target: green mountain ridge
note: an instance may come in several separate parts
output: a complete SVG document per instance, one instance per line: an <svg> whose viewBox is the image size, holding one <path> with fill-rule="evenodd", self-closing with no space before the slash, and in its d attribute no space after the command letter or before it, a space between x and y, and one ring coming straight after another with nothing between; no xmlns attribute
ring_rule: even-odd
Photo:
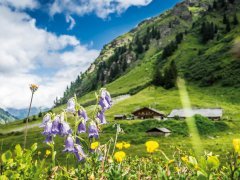
<svg viewBox="0 0 240 180"><path fill-rule="evenodd" d="M201 86L208 86L217 85L229 87L236 87L239 83L239 62L232 56L231 49L235 39L239 33L239 25L233 25L234 15L239 19L239 0L231 2L226 2L222 0L214 1L190 1L186 0L178 4L172 9L156 17L144 21L131 31L119 37L105 46L96 60L85 73L82 74L67 88L62 99L56 101L56 105L64 103L76 93L84 105L94 104L94 90L102 86L107 87L114 97L123 94L135 94L149 85L152 81L155 72L163 73L164 69L166 69L173 60L176 63L179 74L191 83ZM203 34L200 32L204 22L209 24L213 23L217 29L212 38L206 42L202 42ZM163 58L164 49L169 49L169 45L172 42L176 43L178 35L182 36L181 42L177 43L177 48L167 57ZM224 13L226 15L231 27L230 31L226 32L226 24L223 23Z"/></svg>
<svg viewBox="0 0 240 180"><path fill-rule="evenodd" d="M86 72L78 76L75 82L71 82L70 86L66 90L62 98L56 100L56 104L63 104L71 97L76 93L78 96L82 96L102 86L105 86L121 78L128 73L135 70L134 69L147 61L152 61L147 58L153 58L159 55L164 47L171 41L174 40L176 35L188 31L191 27L193 22L194 22L208 9L208 5L212 2L203 0L199 1L186 0L176 5L173 9L169 10L158 16L144 21L131 31L117 38L105 46L104 47L99 56L91 65ZM133 91L143 84L137 84L130 89ZM145 84L151 81L151 75L149 74L145 74L148 79ZM148 68L150 74L153 71ZM128 90L122 93L129 93Z"/></svg>

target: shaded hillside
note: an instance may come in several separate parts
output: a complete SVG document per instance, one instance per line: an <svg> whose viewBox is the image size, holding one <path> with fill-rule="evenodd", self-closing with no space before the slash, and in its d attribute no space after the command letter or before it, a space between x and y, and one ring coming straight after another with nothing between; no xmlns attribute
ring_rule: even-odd
<svg viewBox="0 0 240 180"><path fill-rule="evenodd" d="M181 43L177 44L176 42L172 42L176 44L171 53L164 57L163 54L158 60L158 65L159 73L163 73L164 71L170 64L173 60L177 65L178 70L180 75L184 77L189 81L199 84L201 86L207 86L218 85L232 87L239 87L240 81L240 62L238 58L233 55L232 51L236 38L239 37L240 31L240 27L239 23L240 17L240 1L230 1L233 3L218 0L210 7L203 17L196 21L189 32L185 35ZM170 50L168 45L168 49L164 49L164 52Z"/></svg>
<svg viewBox="0 0 240 180"><path fill-rule="evenodd" d="M16 118L8 112L4 110L1 108L0 109L0 123L5 124L16 120Z"/></svg>

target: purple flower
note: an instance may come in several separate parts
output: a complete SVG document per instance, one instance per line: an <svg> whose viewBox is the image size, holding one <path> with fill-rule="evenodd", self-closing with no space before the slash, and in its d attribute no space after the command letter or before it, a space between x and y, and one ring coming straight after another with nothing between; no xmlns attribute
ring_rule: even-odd
<svg viewBox="0 0 240 180"><path fill-rule="evenodd" d="M43 120L39 127L41 127L41 128L46 126L47 122L49 122L51 120L51 116L48 112L43 118Z"/></svg>
<svg viewBox="0 0 240 180"><path fill-rule="evenodd" d="M112 104L112 100L110 94L107 90L103 89L101 92L101 97L105 99L106 99L106 100L111 107Z"/></svg>
<svg viewBox="0 0 240 180"><path fill-rule="evenodd" d="M59 125L59 134L62 136L68 135L72 133L72 131L68 123L64 121L61 121Z"/></svg>
<svg viewBox="0 0 240 180"><path fill-rule="evenodd" d="M52 122L50 121L48 122L47 122L44 128L44 130L42 134L47 135L52 135Z"/></svg>
<svg viewBox="0 0 240 180"><path fill-rule="evenodd" d="M69 135L66 140L65 143L65 149L62 151L67 152L74 152L74 141L71 135Z"/></svg>
<svg viewBox="0 0 240 180"><path fill-rule="evenodd" d="M52 143L53 141L53 137L51 135L47 135L47 136L44 142L47 143Z"/></svg>
<svg viewBox="0 0 240 180"><path fill-rule="evenodd" d="M94 138L92 137L97 138L99 137L98 130L96 124L90 124L89 128L88 129L89 138Z"/></svg>
<svg viewBox="0 0 240 180"><path fill-rule="evenodd" d="M102 110L104 110L109 109L112 105L112 100L110 95L109 92L104 89L103 88L100 92L100 95L99 104L102 108Z"/></svg>
<svg viewBox="0 0 240 180"><path fill-rule="evenodd" d="M86 126L84 121L81 121L78 126L78 133L85 133L86 131Z"/></svg>
<svg viewBox="0 0 240 180"><path fill-rule="evenodd" d="M85 121L85 122L88 121L88 117L86 111L83 109L82 109L78 111L78 116L83 118Z"/></svg>
<svg viewBox="0 0 240 180"><path fill-rule="evenodd" d="M52 123L52 134L59 134L60 130L59 132L60 122L60 116L56 116L53 122Z"/></svg>
<svg viewBox="0 0 240 180"><path fill-rule="evenodd" d="M100 97L99 104L101 106L102 110L106 110L110 108L110 104L107 102L105 98Z"/></svg>
<svg viewBox="0 0 240 180"><path fill-rule="evenodd" d="M75 103L74 98L70 98L72 99L69 99L67 103L67 107L66 111L68 112L75 113Z"/></svg>
<svg viewBox="0 0 240 180"><path fill-rule="evenodd" d="M97 113L97 118L100 120L100 124L106 124L107 123L104 113L104 111L101 111Z"/></svg>
<svg viewBox="0 0 240 180"><path fill-rule="evenodd" d="M77 144L76 146L75 144L74 151L74 152L78 160L79 161L83 161L84 160L86 156L83 150L81 145Z"/></svg>

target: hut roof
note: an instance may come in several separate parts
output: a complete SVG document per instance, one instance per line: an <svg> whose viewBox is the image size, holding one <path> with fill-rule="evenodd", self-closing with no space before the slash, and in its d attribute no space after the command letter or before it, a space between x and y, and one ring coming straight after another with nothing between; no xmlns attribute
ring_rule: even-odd
<svg viewBox="0 0 240 180"><path fill-rule="evenodd" d="M144 107L140 108L136 110L133 112L132 113L132 114L136 113L141 110L146 109L147 109L156 113L160 115L164 115L164 113L159 111L159 110L153 108L147 107Z"/></svg>
<svg viewBox="0 0 240 180"><path fill-rule="evenodd" d="M207 109L200 108L202 109L195 109L184 111L184 109L176 109L172 110L172 111L168 116L168 118L172 118L177 116L180 117L191 117L197 114L201 115L202 116L211 118L222 117L223 111L221 108L205 108Z"/></svg>
<svg viewBox="0 0 240 180"><path fill-rule="evenodd" d="M157 127L153 128L145 132L151 132L155 131L167 133L171 133L171 131L169 129L165 128L160 128Z"/></svg>

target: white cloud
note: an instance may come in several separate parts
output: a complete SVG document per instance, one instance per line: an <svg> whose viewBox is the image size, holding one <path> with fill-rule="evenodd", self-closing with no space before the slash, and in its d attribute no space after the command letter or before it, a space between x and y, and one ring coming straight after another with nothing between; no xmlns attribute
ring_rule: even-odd
<svg viewBox="0 0 240 180"><path fill-rule="evenodd" d="M76 14L80 16L91 13L95 13L98 17L105 19L110 15L108 14L116 13L120 14L132 6L145 6L152 2L152 0L71 0L73 1L65 0L54 0L54 1L50 7L50 14L53 15L57 14L57 13Z"/></svg>
<svg viewBox="0 0 240 180"><path fill-rule="evenodd" d="M73 17L69 15L66 15L66 22L71 24L69 25L68 30L72 30L76 24L76 23Z"/></svg>
<svg viewBox="0 0 240 180"><path fill-rule="evenodd" d="M0 3L0 5L3 5L13 7L17 9L33 9L37 7L38 6L38 2L35 0L1 0Z"/></svg>
<svg viewBox="0 0 240 180"><path fill-rule="evenodd" d="M5 107L23 108L28 106L30 96L29 83L35 83L40 85L39 89L36 93L33 104L35 106L51 106L56 96L62 96L63 91L70 82L73 81L80 72L86 70L90 64L98 55L99 51L92 49L90 49L86 46L82 45L76 37L65 35L58 36L45 30L37 28L35 24L35 20L25 13L12 10L6 6L0 5L0 77L0 100L1 98L0 107Z"/></svg>

